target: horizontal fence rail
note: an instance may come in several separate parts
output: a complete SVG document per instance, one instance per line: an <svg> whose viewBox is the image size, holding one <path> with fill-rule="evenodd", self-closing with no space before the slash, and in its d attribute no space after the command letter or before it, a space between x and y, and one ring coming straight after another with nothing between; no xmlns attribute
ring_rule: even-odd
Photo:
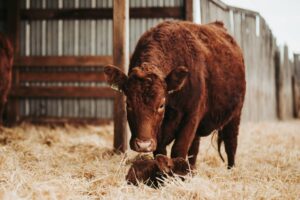
<svg viewBox="0 0 300 200"><path fill-rule="evenodd" d="M46 9L48 10L42 9L33 9L27 10L25 9L21 10L21 19L24 20L80 20L95 19L93 20L100 19L112 19L113 15L113 8L103 8L95 9L89 8L91 9ZM134 19L145 18L173 18L180 19L184 17L185 13L182 7L153 7L149 8L130 8L130 18Z"/></svg>
<svg viewBox="0 0 300 200"><path fill-rule="evenodd" d="M26 56L28 57L23 56L25 57L20 57L15 60L15 64L13 64L17 67L28 67L54 66L67 67L82 66L80 67L89 66L97 66L102 67L112 63L112 57L110 56Z"/></svg>
<svg viewBox="0 0 300 200"><path fill-rule="evenodd" d="M95 87L77 87L71 86L53 87L47 86L43 87L39 86L31 87L26 87L22 86L20 87L12 88L11 95L13 97L25 98L28 97L50 97L71 98L69 97L78 98L112 98L112 100L115 96L115 92L109 87L103 87L99 88Z"/></svg>

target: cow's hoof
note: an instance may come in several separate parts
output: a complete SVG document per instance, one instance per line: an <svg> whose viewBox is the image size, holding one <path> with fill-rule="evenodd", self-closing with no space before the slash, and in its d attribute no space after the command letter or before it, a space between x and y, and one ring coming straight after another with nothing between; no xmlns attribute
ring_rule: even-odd
<svg viewBox="0 0 300 200"><path fill-rule="evenodd" d="M227 169L230 170L232 169L236 166L233 165L229 166L228 164Z"/></svg>

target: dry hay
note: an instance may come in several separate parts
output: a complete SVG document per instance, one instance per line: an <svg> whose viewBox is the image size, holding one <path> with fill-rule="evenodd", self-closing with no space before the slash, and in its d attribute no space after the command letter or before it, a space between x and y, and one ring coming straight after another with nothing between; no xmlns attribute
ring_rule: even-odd
<svg viewBox="0 0 300 200"><path fill-rule="evenodd" d="M291 122L274 122L254 124L244 124L241 128L237 158L237 167L232 170L227 170L225 164L221 162L216 151L211 143L211 137L204 138L201 142L200 153L196 174L188 177L183 183L179 178L175 178L166 180L165 186L159 189L153 189L144 185L136 186L126 185L125 176L130 165L130 161L138 155L130 150L127 154L119 155L111 151L112 141L112 126L98 127L93 126L77 127L68 126L62 127L52 127L34 126L25 124L11 129L3 128L0 134L0 199L118 199L242 199L300 199L300 120Z"/></svg>

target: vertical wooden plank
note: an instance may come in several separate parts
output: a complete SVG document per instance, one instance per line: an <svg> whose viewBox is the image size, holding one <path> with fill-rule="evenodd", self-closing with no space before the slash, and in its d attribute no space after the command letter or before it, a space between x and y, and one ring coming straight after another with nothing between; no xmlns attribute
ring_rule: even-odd
<svg viewBox="0 0 300 200"><path fill-rule="evenodd" d="M113 59L114 65L118 66L123 72L128 72L127 68L129 63L129 34L128 36L129 30L129 0L114 0L113 9ZM127 139L127 126L125 104L125 97L122 93L118 93L115 99L114 110L114 149L124 152L127 148L128 144Z"/></svg>
<svg viewBox="0 0 300 200"><path fill-rule="evenodd" d="M300 118L300 54L294 54L294 80L293 84L294 94L294 117Z"/></svg>
<svg viewBox="0 0 300 200"><path fill-rule="evenodd" d="M282 68L283 78L283 93L281 99L282 97L282 105L281 105L283 108L283 117L284 119L288 119L292 117L292 99L291 74L291 68L289 60L289 50L287 46L285 44L284 49L284 60Z"/></svg>
<svg viewBox="0 0 300 200"><path fill-rule="evenodd" d="M14 48L14 52L16 57L19 56L19 49L20 43L19 39L20 29L19 31L20 23L20 1L16 0L11 0L7 2L7 34L8 36L11 40L13 44Z"/></svg>
<svg viewBox="0 0 300 200"><path fill-rule="evenodd" d="M280 61L281 63L280 56L280 51L278 47L275 52L274 62L275 64L275 78L276 98L276 108L277 118L280 119L282 118L281 110L280 106L281 102L280 96L282 88L282 79L280 71Z"/></svg>
<svg viewBox="0 0 300 200"><path fill-rule="evenodd" d="M11 0L7 2L7 34L11 41L12 41L14 48L14 57L16 58L20 56L20 29L19 31L20 25L20 1L16 0ZM12 98L8 100L7 109L7 116L8 124L12 124L16 123L19 117L19 114L18 99ZM13 78L12 85L13 87L18 86L19 82L19 73L17 69L13 67Z"/></svg>
<svg viewBox="0 0 300 200"><path fill-rule="evenodd" d="M189 21L193 22L194 20L194 14L193 1L195 0L185 0L185 18L188 22Z"/></svg>
<svg viewBox="0 0 300 200"><path fill-rule="evenodd" d="M201 14L201 22L203 23L207 23L208 19L207 18L208 8L207 10L208 6L208 2L207 1L209 0L200 0L200 6L201 12L200 10Z"/></svg>
<svg viewBox="0 0 300 200"><path fill-rule="evenodd" d="M107 20L106 26L108 27L106 33L107 31L107 37L104 39L107 39L108 42L107 45L106 55L113 55L113 46L112 42L113 44L112 40L113 41L112 37L113 33L112 34L113 28L113 20Z"/></svg>
<svg viewBox="0 0 300 200"><path fill-rule="evenodd" d="M92 20L90 21L91 29L91 34L90 36L91 38L89 42L90 42L90 47L91 45L90 52L91 50L90 55L93 55L93 57L96 53L96 45L95 47L96 39L96 20ZM96 114L96 98L93 98L89 100L90 108L90 115L89 117L95 118ZM91 0L91 8L96 8L96 0ZM90 83L91 86L94 87L96 86L96 82L94 82ZM94 68L93 71L95 70Z"/></svg>

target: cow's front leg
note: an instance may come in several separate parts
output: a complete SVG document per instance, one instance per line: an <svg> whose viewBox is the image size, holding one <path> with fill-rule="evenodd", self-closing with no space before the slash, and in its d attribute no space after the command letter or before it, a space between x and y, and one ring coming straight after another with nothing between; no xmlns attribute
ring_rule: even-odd
<svg viewBox="0 0 300 200"><path fill-rule="evenodd" d="M191 167L191 169L196 169L196 163L198 152L199 152L200 138L198 135L195 135L195 137L188 152L188 157L189 163Z"/></svg>
<svg viewBox="0 0 300 200"><path fill-rule="evenodd" d="M157 140L157 148L155 152L154 150L154 156L158 154L160 154L167 155L167 151L166 148L175 138L176 133L176 129L177 129L182 117L182 114L176 111L171 108L168 108L166 111L164 119L162 124L161 129L158 135Z"/></svg>
<svg viewBox="0 0 300 200"><path fill-rule="evenodd" d="M157 154L167 155L167 151L166 149L167 145L171 143L174 139L173 135L168 135L168 136L163 139L164 140L158 141L158 145L156 150L153 152L154 156L159 155Z"/></svg>
<svg viewBox="0 0 300 200"><path fill-rule="evenodd" d="M172 158L181 157L185 159L187 155L191 145L195 137L199 122L199 117L196 115L189 115L185 117L184 118L180 125L180 129L176 137L174 144L172 148L171 155Z"/></svg>

